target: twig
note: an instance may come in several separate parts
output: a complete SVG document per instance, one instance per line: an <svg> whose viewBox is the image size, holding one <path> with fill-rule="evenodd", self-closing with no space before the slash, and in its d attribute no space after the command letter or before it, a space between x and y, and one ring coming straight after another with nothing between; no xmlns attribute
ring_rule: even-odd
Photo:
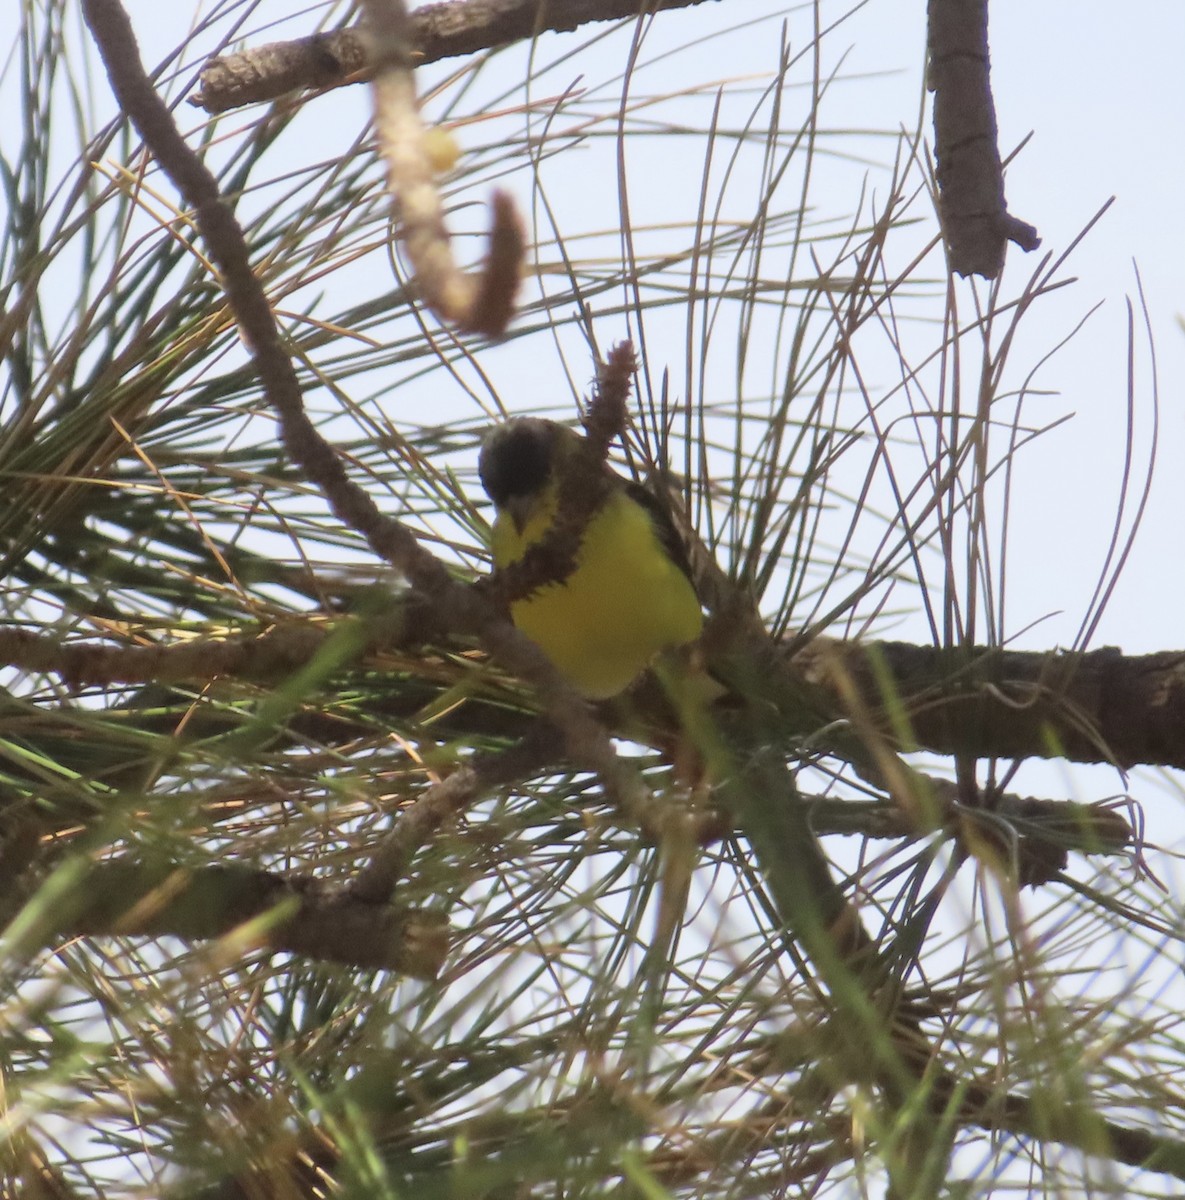
<svg viewBox="0 0 1185 1200"><path fill-rule="evenodd" d="M588 457L599 465L604 463L612 442L624 434L628 420L628 401L638 364L632 341L624 340L613 345L605 362L597 364L597 376L593 394L584 423Z"/></svg>
<svg viewBox="0 0 1185 1200"><path fill-rule="evenodd" d="M1031 840L1056 849L1088 854L1118 854L1130 847L1136 838L1130 822L1108 803L1085 803L1003 793L997 797L988 815L1016 839ZM809 807L811 825L820 835L857 836L874 839L905 839L916 836L920 831L895 804L888 800L851 800L828 796L802 796L802 802ZM954 801L954 786L940 779L931 779L940 803L939 819L945 828L959 820L958 806Z"/></svg>
<svg viewBox="0 0 1185 1200"><path fill-rule="evenodd" d="M342 523L364 534L375 553L404 573L417 590L456 610L462 624L468 624L474 615L464 589L453 583L446 568L420 545L407 526L383 515L371 497L349 479L339 456L318 433L305 412L300 386L262 285L251 269L246 238L219 191L215 177L185 142L142 67L130 22L118 0L84 0L85 17L99 46L117 100L190 208L220 275L223 289L250 351L267 400L279 419L282 438L289 455L323 492Z"/></svg>
<svg viewBox="0 0 1185 1200"><path fill-rule="evenodd" d="M554 726L540 721L520 743L503 752L477 755L472 763L459 769L429 789L398 816L393 827L367 864L350 884L349 892L355 899L372 903L386 902L404 877L415 853L441 826L458 815L476 798L495 788L527 777L563 754L563 738Z"/></svg>

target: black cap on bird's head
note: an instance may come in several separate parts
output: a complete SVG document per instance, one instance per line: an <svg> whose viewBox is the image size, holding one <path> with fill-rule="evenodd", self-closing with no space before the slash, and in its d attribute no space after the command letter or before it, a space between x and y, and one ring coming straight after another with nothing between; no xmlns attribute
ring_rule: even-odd
<svg viewBox="0 0 1185 1200"><path fill-rule="evenodd" d="M556 456L559 438L566 431L556 423L536 418L517 418L494 427L484 441L479 458L479 476L484 490L498 509L516 509L515 501L537 496L548 484Z"/></svg>

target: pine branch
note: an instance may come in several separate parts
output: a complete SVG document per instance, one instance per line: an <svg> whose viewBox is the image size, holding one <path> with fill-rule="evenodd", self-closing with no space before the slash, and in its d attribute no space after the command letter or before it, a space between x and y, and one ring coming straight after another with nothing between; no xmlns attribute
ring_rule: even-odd
<svg viewBox="0 0 1185 1200"><path fill-rule="evenodd" d="M997 278L1003 266L1007 242L1011 240L1028 253L1041 245L1036 229L1008 213L1006 206L994 103L990 83L987 0L930 0L928 11L929 84L934 93L933 112L940 216L953 271L963 276L977 274L988 279Z"/></svg>
<svg viewBox="0 0 1185 1200"><path fill-rule="evenodd" d="M984 647L946 649L901 642L845 642L821 638L795 651L795 666L829 698L828 707L842 711L840 679L848 681L887 733L896 734L893 722L905 716L909 743L900 747L977 758L1064 758L1076 762L1185 768L1185 650L1130 656L1111 646L1088 652L1006 650ZM185 682L198 685L218 677L264 683L284 676L312 659L338 626L291 619L264 632L156 646L120 646L94 641L69 641L20 629L0 629L0 662L24 672L54 674L70 686ZM449 636L440 612L417 596L397 598L382 615L359 623L358 656L419 647L435 639L446 645ZM412 711L423 701L413 696L406 707Z"/></svg>
<svg viewBox="0 0 1185 1200"><path fill-rule="evenodd" d="M535 37L544 32L568 32L587 24L628 19L653 13L657 9L668 10L702 4L704 0L572 0L465 0L426 5L409 14L409 49L417 66L456 56L471 54ZM373 42L364 30L354 27L285 42L273 43L211 60L201 74L202 89L189 99L191 104L213 114L278 97L296 89L311 88L322 90L372 80L377 64Z"/></svg>
<svg viewBox="0 0 1185 1200"><path fill-rule="evenodd" d="M1051 651L1023 652L984 647L939 648L898 642L856 643L819 639L796 653L795 661L808 677L838 699L841 682L849 682L886 731L908 737L914 748L977 758L1064 757L1074 762L1109 763L1124 769L1140 764L1185 768L1185 651L1166 651L1132 657L1111 646L1088 652Z"/></svg>
<svg viewBox="0 0 1185 1200"><path fill-rule="evenodd" d="M449 950L448 921L441 913L412 910L362 900L322 880L282 875L237 864L215 864L196 867L118 859L94 865L70 902L54 910L59 936L175 936L191 942L240 937L239 948L262 947L355 967L387 969L416 978L433 980L438 974Z"/></svg>
<svg viewBox="0 0 1185 1200"><path fill-rule="evenodd" d="M513 202L506 192L495 192L491 204L493 217L486 263L479 277L465 274L456 266L445 221L442 200L436 184L437 173L420 118L410 51L410 23L404 0L363 0L368 40L374 59L373 86L376 132L388 172L389 190L402 226L401 235L426 304L444 321L466 331L501 338L512 317L525 254L525 232Z"/></svg>

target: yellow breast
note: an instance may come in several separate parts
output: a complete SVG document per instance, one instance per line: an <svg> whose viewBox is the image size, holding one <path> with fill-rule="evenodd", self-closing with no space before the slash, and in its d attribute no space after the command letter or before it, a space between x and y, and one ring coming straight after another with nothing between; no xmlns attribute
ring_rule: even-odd
<svg viewBox="0 0 1185 1200"><path fill-rule="evenodd" d="M590 699L606 699L627 687L663 649L689 643L700 635L703 618L692 584L662 548L650 515L623 491L613 491L586 528L575 570L560 583L548 584L510 607L514 625L538 644L573 686ZM494 527L492 544L495 566L502 567L518 560L549 529L555 508L554 496L542 503L520 533L510 516L500 516Z"/></svg>

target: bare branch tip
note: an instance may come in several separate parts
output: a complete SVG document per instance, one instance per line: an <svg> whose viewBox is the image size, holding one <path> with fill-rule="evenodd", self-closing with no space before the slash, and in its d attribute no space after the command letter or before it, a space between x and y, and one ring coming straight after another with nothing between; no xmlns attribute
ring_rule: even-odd
<svg viewBox="0 0 1185 1200"><path fill-rule="evenodd" d="M1027 253L1036 250L1041 244L1041 239L1035 227L1005 212L1004 221L1004 228L1007 238Z"/></svg>
<svg viewBox="0 0 1185 1200"><path fill-rule="evenodd" d="M624 432L628 419L628 402L634 375L637 370L637 360L632 342L627 339L613 345L605 361L598 364L596 383L585 426L589 439L595 443L607 447L610 442Z"/></svg>

